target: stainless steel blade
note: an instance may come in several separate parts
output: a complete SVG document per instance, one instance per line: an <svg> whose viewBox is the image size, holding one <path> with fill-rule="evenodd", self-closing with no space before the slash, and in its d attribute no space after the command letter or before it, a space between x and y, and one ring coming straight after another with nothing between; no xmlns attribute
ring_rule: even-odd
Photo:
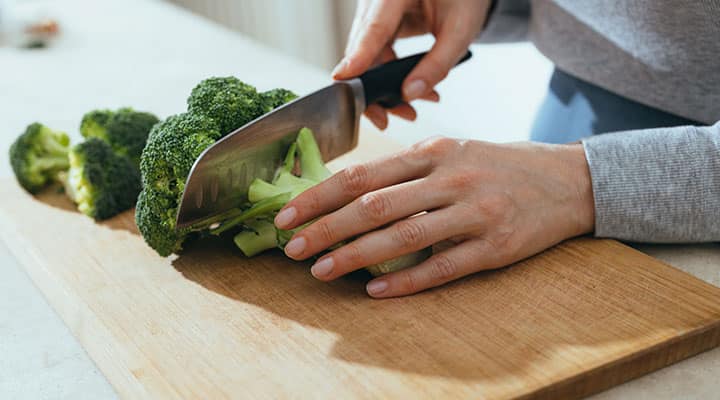
<svg viewBox="0 0 720 400"><path fill-rule="evenodd" d="M347 81L341 81L278 108L231 133L204 151L196 161L187 179L176 220L178 228L192 227L202 228L214 223L217 217L243 205L247 199L247 189L254 178L270 180L282 161L288 148L301 128L308 127L314 132L324 159L328 161L353 149L357 144L359 119L365 108L365 102L362 84L358 78Z"/></svg>

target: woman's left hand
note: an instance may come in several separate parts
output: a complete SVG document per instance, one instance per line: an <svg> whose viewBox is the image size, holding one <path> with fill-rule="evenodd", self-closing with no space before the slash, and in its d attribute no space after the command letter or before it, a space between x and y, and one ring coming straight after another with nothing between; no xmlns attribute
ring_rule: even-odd
<svg viewBox="0 0 720 400"><path fill-rule="evenodd" d="M327 282L359 268L382 262L449 239L455 245L434 255L419 265L374 279L366 287L372 297L390 297L407 295L446 283L477 271L502 267L528 257L568 238L591 232L594 225L594 206L589 172L582 145L548 145L531 143L499 144L443 138L435 138L420 143L389 157L347 168L295 198L276 216L275 223L281 229L291 229L319 217L317 221L295 234L284 250L293 259L306 259L344 240L355 239L319 258L310 271L317 278Z"/></svg>

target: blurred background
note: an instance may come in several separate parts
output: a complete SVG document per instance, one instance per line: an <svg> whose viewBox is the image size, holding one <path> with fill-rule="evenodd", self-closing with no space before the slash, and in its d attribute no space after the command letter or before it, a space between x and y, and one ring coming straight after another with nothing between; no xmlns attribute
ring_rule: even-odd
<svg viewBox="0 0 720 400"><path fill-rule="evenodd" d="M527 139L535 112L544 95L551 68L549 63L530 43L473 45L474 57L472 64L453 73L438 88L442 97L441 105L418 104L419 120L415 125L399 122L394 124L396 137L404 143L412 143L423 137L439 134L504 142ZM199 15L211 19L292 56L330 71L342 56L356 7L357 0L312 0L298 1L276 0L170 0L175 3ZM431 36L401 40L396 47L399 54L405 55L429 49L434 41Z"/></svg>
<svg viewBox="0 0 720 400"><path fill-rule="evenodd" d="M438 134L503 142L526 139L536 110L544 95L551 67L548 61L529 43L473 45L474 59L455 71L438 87L442 100L440 104L418 103L419 119L413 124L394 119L388 132L401 142L407 144ZM298 61L287 66L288 72L302 64L329 72L342 55L356 6L356 0L164 0L198 19L211 21ZM90 1L74 0L0 0L0 43L17 45L19 41L7 33L11 29L20 29L19 19L25 24L55 22L59 24L59 34L49 41L49 46L62 47L72 46L78 51L94 37L98 38L114 29L125 29L128 39L142 40L143 29L133 25L133 19L142 13L143 3L163 2L159 0L127 0L118 21L88 21L87 25L97 31L84 33L72 21L85 14L91 14L104 8L112 10L117 1L105 0ZM429 49L433 40L430 36L401 40L396 47L398 54L405 55ZM174 30L166 24L173 19L159 17L154 31L145 40L150 44ZM184 34L174 41L182 48L184 38L193 32L183 25ZM21 36L29 47L42 47L25 33ZM208 42L208 51L233 52ZM214 70L205 68L207 75L226 73L223 67ZM249 55L246 62L254 62Z"/></svg>

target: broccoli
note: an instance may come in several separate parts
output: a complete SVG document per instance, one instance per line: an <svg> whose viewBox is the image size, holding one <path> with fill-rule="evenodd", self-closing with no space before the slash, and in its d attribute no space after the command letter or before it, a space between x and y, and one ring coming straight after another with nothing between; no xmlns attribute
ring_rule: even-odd
<svg viewBox="0 0 720 400"><path fill-rule="evenodd" d="M84 142L72 147L69 153L70 167L65 181L66 193L78 206L79 211L97 220L101 220L109 218L132 207L141 189L140 177L137 169L127 157L116 154L108 143L98 138L89 138Z"/></svg>
<svg viewBox="0 0 720 400"><path fill-rule="evenodd" d="M318 183L328 178L331 174L323 162L320 150L311 130L304 128L299 131L295 142L290 146L284 162L278 171L272 183L257 179L252 182L248 191L248 198L252 205L249 209L237 216L226 220L210 232L218 235L242 224L242 231L234 235L234 242L244 255L250 257L276 247L283 248L294 234L309 224L290 230L278 230L272 222L277 212L291 199ZM433 253L430 247L411 253L377 264L365 267L371 274L377 276L416 265L428 258ZM297 157L299 155L300 177L293 174ZM345 244L341 242L332 248L336 248Z"/></svg>
<svg viewBox="0 0 720 400"><path fill-rule="evenodd" d="M265 108L264 112L268 112L273 109L278 107L295 99L298 97L295 93L287 89L277 88L264 92L261 94Z"/></svg>
<svg viewBox="0 0 720 400"><path fill-rule="evenodd" d="M222 135L226 135L267 112L263 96L252 86L232 77L213 77L200 82L192 91L187 101L189 112L204 115L216 121Z"/></svg>
<svg viewBox="0 0 720 400"><path fill-rule="evenodd" d="M191 113L183 113L169 118L154 126L146 146L142 153L140 167L143 186L136 208L136 223L146 242L162 256L166 256L181 249L183 242L191 230L186 229L175 232L176 214L188 174L198 156L208 147L217 141L222 136L215 121L205 116Z"/></svg>
<svg viewBox="0 0 720 400"><path fill-rule="evenodd" d="M152 127L159 122L158 118L153 114L145 112L136 111L131 108L122 108L116 111L106 110L97 110L86 113L82 119L80 133L86 138L96 137L109 143L117 154L126 156L137 166L139 165L141 153L145 145Z"/></svg>
<svg viewBox="0 0 720 400"><path fill-rule="evenodd" d="M55 131L39 123L33 123L20 135L10 147L9 156L12 168L19 183L24 189L33 194L57 180L57 174L69 168L68 154L70 141L68 135L63 132Z"/></svg>

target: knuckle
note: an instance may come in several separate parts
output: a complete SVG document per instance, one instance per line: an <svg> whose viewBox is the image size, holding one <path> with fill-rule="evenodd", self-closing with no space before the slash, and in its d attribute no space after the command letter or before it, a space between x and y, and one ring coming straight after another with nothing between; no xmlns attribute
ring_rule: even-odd
<svg viewBox="0 0 720 400"><path fill-rule="evenodd" d="M390 216L392 207L390 199L385 195L377 193L369 193L360 197L359 202L359 209L362 216L373 221L383 221Z"/></svg>
<svg viewBox="0 0 720 400"><path fill-rule="evenodd" d="M354 195L358 195L366 192L369 184L369 174L368 167L362 164L357 165L346 168L339 176L342 188L347 192Z"/></svg>
<svg viewBox="0 0 720 400"><path fill-rule="evenodd" d="M435 281L445 281L454 277L457 273L458 269L457 264L448 257L444 255L440 254L435 257L430 266L430 274L431 278Z"/></svg>
<svg viewBox="0 0 720 400"><path fill-rule="evenodd" d="M447 137L437 136L439 137L434 137L424 140L416 145L414 149L416 152L422 156L436 159L437 158L442 158L452 151L457 145L456 141Z"/></svg>
<svg viewBox="0 0 720 400"><path fill-rule="evenodd" d="M420 290L419 284L414 274L409 270L404 270L399 272L401 284L404 289L404 292L409 293L414 293Z"/></svg>
<svg viewBox="0 0 720 400"><path fill-rule="evenodd" d="M449 72L449 68L448 63L444 61L433 57L427 57L422 61L426 61L428 68L432 75L431 79L437 82L441 81L446 78Z"/></svg>
<svg viewBox="0 0 720 400"><path fill-rule="evenodd" d="M301 194L305 202L305 206L300 208L306 208L310 210L314 213L320 212L321 208L321 200L318 194L318 191L310 189L305 192Z"/></svg>
<svg viewBox="0 0 720 400"><path fill-rule="evenodd" d="M427 236L424 226L412 220L406 220L396 224L394 235L397 243L404 248L416 247L425 243Z"/></svg>
<svg viewBox="0 0 720 400"><path fill-rule="evenodd" d="M454 192L463 192L475 186L478 182L479 178L471 171L460 170L444 178L447 189L448 189Z"/></svg>
<svg viewBox="0 0 720 400"><path fill-rule="evenodd" d="M315 225L315 229L320 238L324 243L329 244L335 243L335 236L329 224L323 220L319 220Z"/></svg>
<svg viewBox="0 0 720 400"><path fill-rule="evenodd" d="M358 268L366 265L366 259L363 252L361 250L356 244L351 243L346 245L342 248L342 257L346 262L346 264L352 268Z"/></svg>

